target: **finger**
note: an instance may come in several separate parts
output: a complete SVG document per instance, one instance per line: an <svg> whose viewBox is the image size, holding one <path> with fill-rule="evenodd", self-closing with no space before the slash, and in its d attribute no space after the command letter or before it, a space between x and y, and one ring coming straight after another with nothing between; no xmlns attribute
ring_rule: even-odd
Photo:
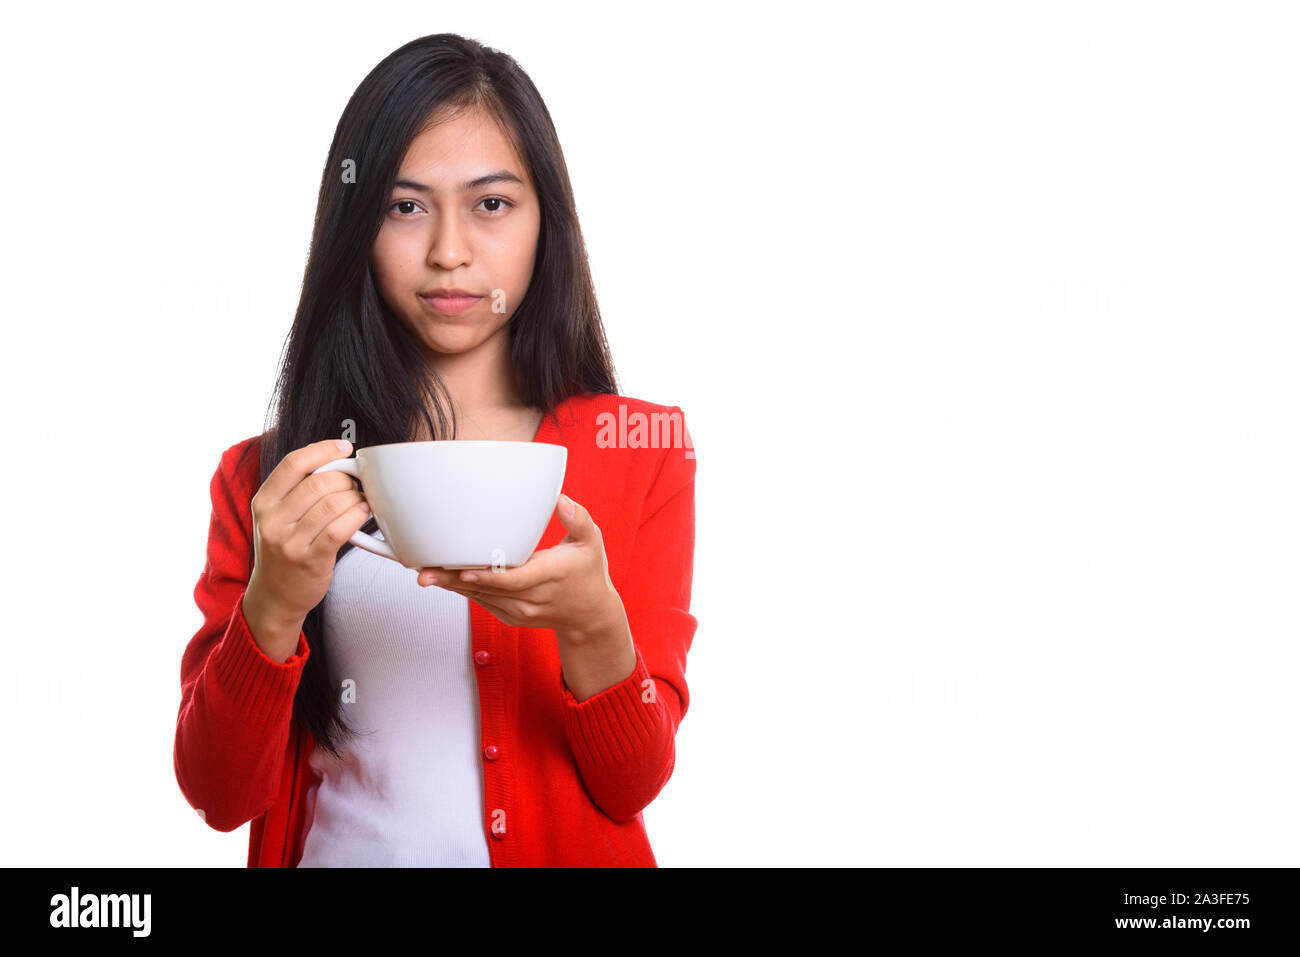
<svg viewBox="0 0 1300 957"><path fill-rule="evenodd" d="M437 587L470 597L481 597L488 600L499 601L515 601L520 600L518 594L509 594L495 591L478 583L469 583L449 576L449 572L443 571L441 581L437 582Z"/></svg>
<svg viewBox="0 0 1300 957"><path fill-rule="evenodd" d="M513 626L517 626L523 621L509 604L493 600L491 597L467 593L466 597L478 604L494 616L506 624Z"/></svg>
<svg viewBox="0 0 1300 957"><path fill-rule="evenodd" d="M351 444L345 440L334 440L330 439L310 444L287 454L274 468L255 496L262 506L268 509L275 507L299 485L303 479L317 468L334 460L348 456L351 451Z"/></svg>
<svg viewBox="0 0 1300 957"><path fill-rule="evenodd" d="M499 618L511 625L527 625L538 620L539 616L547 606L543 602L511 596L502 596L457 586L453 586L445 589L474 601L493 612Z"/></svg>
<svg viewBox="0 0 1300 957"><path fill-rule="evenodd" d="M548 555L549 549L533 553L525 564L511 568L451 570L440 568L422 568L418 577L419 584L454 581L458 583L474 584L483 589L503 593L517 593L552 580L556 577L553 557ZM472 582L468 576L473 576Z"/></svg>
<svg viewBox="0 0 1300 957"><path fill-rule="evenodd" d="M529 589L513 592L500 592L476 583L469 583L452 580L437 586L469 597L491 601L517 609L522 606L541 607L553 599L553 595L540 589Z"/></svg>
<svg viewBox="0 0 1300 957"><path fill-rule="evenodd" d="M344 492L355 492L358 496L362 495L355 479L342 471L329 471L316 474L308 474L281 502L278 508L278 516L281 520L292 523L301 522L312 507L329 495Z"/></svg>
<svg viewBox="0 0 1300 957"><path fill-rule="evenodd" d="M289 538L289 545L305 550L314 547L317 537L329 524L355 507L363 500L360 494L354 490L347 490L326 495L311 506L298 522L293 525Z"/></svg>
<svg viewBox="0 0 1300 957"><path fill-rule="evenodd" d="M437 587L471 598L497 602L514 600L508 596L495 594L461 584L444 584Z"/></svg>
<svg viewBox="0 0 1300 957"><path fill-rule="evenodd" d="M567 533L564 541L582 543L598 540L602 536L586 507L561 493L557 502L556 513Z"/></svg>
<svg viewBox="0 0 1300 957"><path fill-rule="evenodd" d="M324 526L310 544L313 549L320 548L334 553L359 530L371 516L371 511L367 502L358 493L352 492L360 500L354 503L336 518Z"/></svg>

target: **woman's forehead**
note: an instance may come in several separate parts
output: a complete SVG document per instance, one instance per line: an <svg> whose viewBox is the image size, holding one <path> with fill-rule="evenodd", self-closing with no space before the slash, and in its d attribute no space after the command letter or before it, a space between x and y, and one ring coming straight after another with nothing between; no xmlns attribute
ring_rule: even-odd
<svg viewBox="0 0 1300 957"><path fill-rule="evenodd" d="M400 166L398 178L421 183L437 192L469 190L490 182L509 183L512 176L523 187L529 187L528 171L511 142L494 118L480 110L468 110L425 127L410 144Z"/></svg>

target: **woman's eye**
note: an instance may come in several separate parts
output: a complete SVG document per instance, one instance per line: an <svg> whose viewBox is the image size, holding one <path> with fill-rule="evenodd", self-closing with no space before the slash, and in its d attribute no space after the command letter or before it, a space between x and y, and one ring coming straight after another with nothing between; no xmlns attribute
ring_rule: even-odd
<svg viewBox="0 0 1300 957"><path fill-rule="evenodd" d="M499 214L504 211L503 207L509 207L515 205L500 197L490 197L484 200L479 204L489 207L484 211L494 214ZM390 207L390 211L396 210L403 218L413 215L418 208L416 201L405 200L395 202Z"/></svg>

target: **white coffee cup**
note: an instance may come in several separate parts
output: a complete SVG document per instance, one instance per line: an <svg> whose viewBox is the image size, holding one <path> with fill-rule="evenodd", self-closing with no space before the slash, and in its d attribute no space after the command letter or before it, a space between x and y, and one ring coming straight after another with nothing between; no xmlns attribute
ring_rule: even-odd
<svg viewBox="0 0 1300 957"><path fill-rule="evenodd" d="M352 544L413 569L429 566L457 569L521 566L529 559L554 513L568 463L566 446L534 442L481 440L434 440L361 447L354 458L342 458L315 469L313 474L337 469L357 478L385 541L359 530L350 538Z"/></svg>

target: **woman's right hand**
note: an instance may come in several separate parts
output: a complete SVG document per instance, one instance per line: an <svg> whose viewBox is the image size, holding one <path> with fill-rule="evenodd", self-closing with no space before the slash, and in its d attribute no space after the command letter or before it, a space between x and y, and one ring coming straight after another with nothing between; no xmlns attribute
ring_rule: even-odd
<svg viewBox="0 0 1300 957"><path fill-rule="evenodd" d="M283 458L252 498L254 566L243 602L244 615L255 639L268 655L282 662L296 650L298 633L308 613L325 597L332 579L337 551L369 519L370 511L350 475L336 470L312 475L316 468L349 454L352 446L344 440L325 440L294 450Z"/></svg>

